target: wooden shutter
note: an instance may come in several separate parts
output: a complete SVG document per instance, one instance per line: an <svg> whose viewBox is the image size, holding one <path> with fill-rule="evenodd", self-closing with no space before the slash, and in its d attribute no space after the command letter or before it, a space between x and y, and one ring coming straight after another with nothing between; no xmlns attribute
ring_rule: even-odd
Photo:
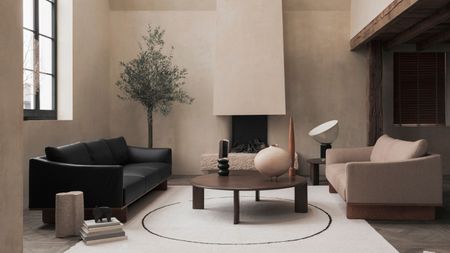
<svg viewBox="0 0 450 253"><path fill-rule="evenodd" d="M394 53L394 124L445 124L445 90L446 60L445 53L421 53L414 52L410 53Z"/></svg>

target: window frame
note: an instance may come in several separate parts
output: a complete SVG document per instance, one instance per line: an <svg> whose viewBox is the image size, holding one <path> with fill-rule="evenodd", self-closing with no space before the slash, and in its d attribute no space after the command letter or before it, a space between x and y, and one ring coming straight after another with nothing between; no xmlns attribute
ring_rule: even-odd
<svg viewBox="0 0 450 253"><path fill-rule="evenodd" d="M41 71L34 66L37 64L34 64L33 69L28 69L22 66L23 72L27 71L31 71L34 73L33 78L34 80L36 74L39 74L38 78L40 79L40 74L44 74L52 76L52 87L53 85L52 94L52 98L53 110L40 110L40 93L38 90L34 96L34 109L27 109L23 108L24 114L24 120L57 120L57 0L33 0L33 24L33 29L30 29L24 26L23 27L23 31L27 31L33 33L33 43L37 40L39 45L39 36L52 40L52 74ZM46 1L52 5L52 36L45 35L40 33L39 24L39 1ZM33 55L34 60L40 61L40 58L35 56L36 52L34 52ZM38 51L41 49L39 47L34 49ZM24 82L22 85L24 86Z"/></svg>

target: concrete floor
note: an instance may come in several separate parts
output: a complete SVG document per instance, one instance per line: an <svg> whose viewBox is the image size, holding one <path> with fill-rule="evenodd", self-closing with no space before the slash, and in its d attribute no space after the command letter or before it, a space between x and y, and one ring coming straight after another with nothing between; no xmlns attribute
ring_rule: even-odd
<svg viewBox="0 0 450 253"><path fill-rule="evenodd" d="M450 252L450 177L444 177L444 207L438 213L438 220L431 222L414 222L368 221L375 229L401 253L420 253L427 251L439 253ZM49 225L44 225L41 220L41 215L40 211L24 211L24 253L58 253L63 252L79 241L79 238L75 237L64 239L59 239L54 237L54 227ZM190 185L190 180L193 176L173 176L169 181L169 185ZM136 212L132 208L139 208L140 205L132 206L128 209L131 215ZM325 184L325 181L320 182Z"/></svg>

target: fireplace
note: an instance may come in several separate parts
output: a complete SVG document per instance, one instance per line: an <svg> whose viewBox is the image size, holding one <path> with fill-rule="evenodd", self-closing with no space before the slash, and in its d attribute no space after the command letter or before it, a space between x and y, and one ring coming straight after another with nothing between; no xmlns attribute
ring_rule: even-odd
<svg viewBox="0 0 450 253"><path fill-rule="evenodd" d="M247 115L245 116L232 116L232 133L231 148L231 152L238 153L256 153L267 146L267 115Z"/></svg>

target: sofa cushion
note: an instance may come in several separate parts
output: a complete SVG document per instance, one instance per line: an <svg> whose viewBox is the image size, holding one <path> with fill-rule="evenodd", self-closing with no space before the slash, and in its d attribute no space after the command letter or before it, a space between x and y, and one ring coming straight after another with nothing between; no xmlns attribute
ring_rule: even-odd
<svg viewBox="0 0 450 253"><path fill-rule="evenodd" d="M326 177L329 182L343 199L346 200L346 188L347 184L346 179L346 164L344 163L339 163L335 164L327 164L326 167Z"/></svg>
<svg viewBox="0 0 450 253"><path fill-rule="evenodd" d="M129 159L128 150L128 146L124 137L117 137L119 138L106 139L105 141L106 143L110 149L117 164L119 164L123 165L127 163Z"/></svg>
<svg viewBox="0 0 450 253"><path fill-rule="evenodd" d="M86 147L83 143L76 143L58 147L45 147L46 158L50 161L65 163L76 164L89 165L93 164L93 162L88 151Z"/></svg>
<svg viewBox="0 0 450 253"><path fill-rule="evenodd" d="M371 156L371 162L389 162L400 161L409 159L416 158L423 156L427 153L427 149L428 145L427 141L423 139L413 142L400 140L392 138L387 135L382 135L377 141L373 149Z"/></svg>
<svg viewBox="0 0 450 253"><path fill-rule="evenodd" d="M127 205L141 196L146 192L145 179L145 178L141 176L131 175L124 175L123 180L123 196L125 205Z"/></svg>
<svg viewBox="0 0 450 253"><path fill-rule="evenodd" d="M108 146L104 140L100 140L96 141L90 142L85 143L85 144L93 162L97 165L111 165L116 164L116 162L111 151Z"/></svg>
<svg viewBox="0 0 450 253"><path fill-rule="evenodd" d="M149 189L156 187L160 183L165 180L170 176L170 164L162 163L154 162L156 163L143 163L129 164L124 166L124 175L141 176L145 178L146 188Z"/></svg>

